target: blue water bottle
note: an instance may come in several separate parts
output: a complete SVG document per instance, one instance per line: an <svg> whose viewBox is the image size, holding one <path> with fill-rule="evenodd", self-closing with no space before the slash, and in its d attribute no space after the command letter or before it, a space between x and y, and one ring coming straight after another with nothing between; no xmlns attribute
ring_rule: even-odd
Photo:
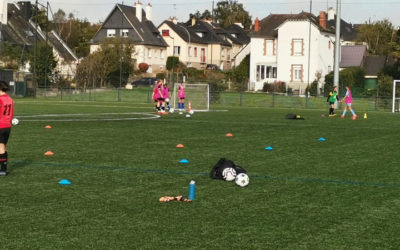
<svg viewBox="0 0 400 250"><path fill-rule="evenodd" d="M194 180L191 180L189 184L189 190L188 199L190 200L194 200L195 198L196 184Z"/></svg>

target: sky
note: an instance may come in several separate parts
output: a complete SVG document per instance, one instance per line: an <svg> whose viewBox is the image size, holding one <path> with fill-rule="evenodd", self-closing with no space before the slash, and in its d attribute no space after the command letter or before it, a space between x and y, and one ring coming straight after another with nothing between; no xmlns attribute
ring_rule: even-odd
<svg viewBox="0 0 400 250"><path fill-rule="evenodd" d="M370 20L375 21L382 20L386 18L390 20L394 26L400 26L400 16L398 12L400 9L400 0L341 0L342 19L350 23L357 24L364 23ZM99 0L49 0L53 14L59 9L63 9L67 13L73 13L75 17L88 20L95 23L103 21L117 3L128 5L133 5L136 0L125 1ZM177 17L179 21L187 21L190 13L194 13L198 10L202 13L205 9L212 10L213 0L140 0L145 7L149 2L153 7L153 23L157 26L170 17ZM250 14L253 22L257 16L260 20L270 14L292 14L310 10L310 0L238 0ZM332 7L336 9L336 0L312 0L311 8L313 14L318 15L320 11L326 11L328 7ZM39 0L39 3L46 4L45 0ZM220 0L215 0L215 4Z"/></svg>

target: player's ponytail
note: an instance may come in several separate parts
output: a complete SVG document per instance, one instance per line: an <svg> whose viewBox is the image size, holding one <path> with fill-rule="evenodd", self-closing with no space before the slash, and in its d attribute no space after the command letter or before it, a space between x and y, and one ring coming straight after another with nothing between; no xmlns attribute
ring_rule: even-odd
<svg viewBox="0 0 400 250"><path fill-rule="evenodd" d="M4 81L0 81L0 90L4 92L7 92L9 89L9 85Z"/></svg>

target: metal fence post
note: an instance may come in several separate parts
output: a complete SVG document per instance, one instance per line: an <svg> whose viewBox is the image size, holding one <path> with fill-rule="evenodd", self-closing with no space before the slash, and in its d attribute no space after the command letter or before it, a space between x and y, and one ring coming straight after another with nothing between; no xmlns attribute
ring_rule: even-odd
<svg viewBox="0 0 400 250"><path fill-rule="evenodd" d="M240 106L244 105L243 104L243 92L240 92Z"/></svg>
<svg viewBox="0 0 400 250"><path fill-rule="evenodd" d="M306 97L305 108L308 109L308 104L309 98L308 91L306 91Z"/></svg>

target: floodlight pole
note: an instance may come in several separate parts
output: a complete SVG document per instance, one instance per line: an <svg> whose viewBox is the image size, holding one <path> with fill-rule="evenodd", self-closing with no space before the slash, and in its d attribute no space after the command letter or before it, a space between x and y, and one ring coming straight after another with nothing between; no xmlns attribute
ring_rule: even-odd
<svg viewBox="0 0 400 250"><path fill-rule="evenodd" d="M341 47L340 44L340 33L341 13L341 0L337 0L336 12L336 25L335 36L336 34L335 41L335 47L334 66L334 87L337 87L337 91L339 94L339 59Z"/></svg>

